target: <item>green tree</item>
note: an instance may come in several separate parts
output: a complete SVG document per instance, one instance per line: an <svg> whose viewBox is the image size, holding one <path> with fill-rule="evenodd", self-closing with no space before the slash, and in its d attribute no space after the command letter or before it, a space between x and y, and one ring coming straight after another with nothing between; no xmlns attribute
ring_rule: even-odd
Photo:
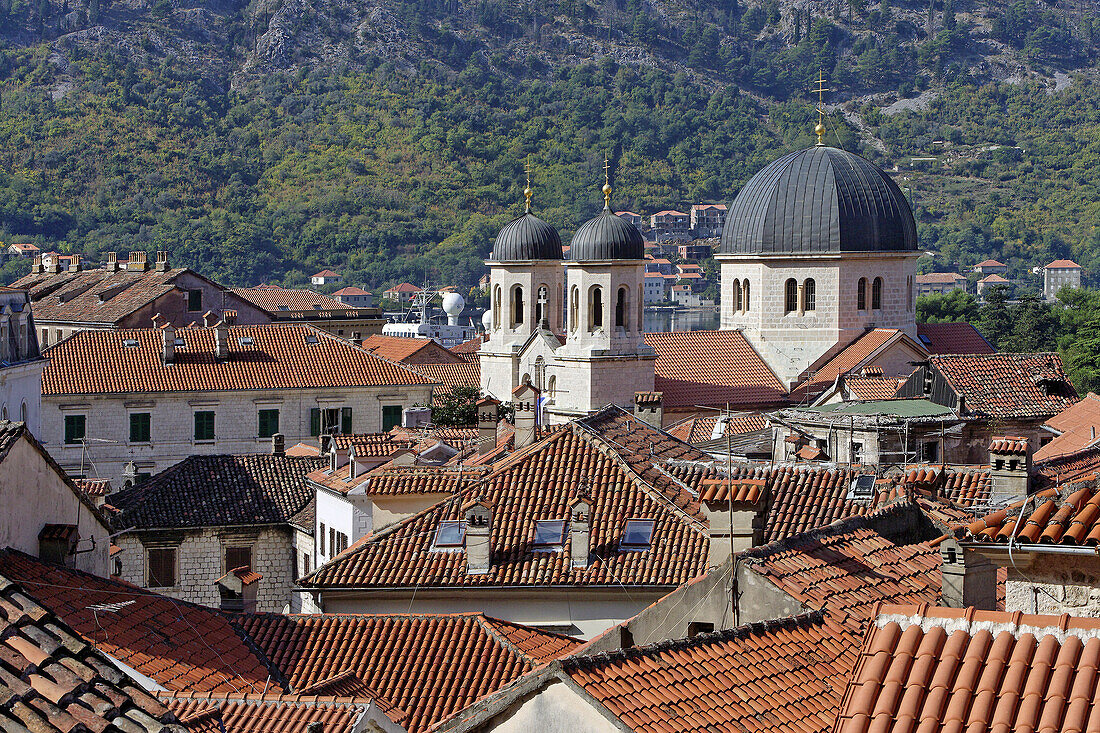
<svg viewBox="0 0 1100 733"><path fill-rule="evenodd" d="M468 426L477 424L477 409L476 404L479 394L478 388L462 386L456 386L447 391L434 396L431 411L433 423L437 425L447 425Z"/></svg>

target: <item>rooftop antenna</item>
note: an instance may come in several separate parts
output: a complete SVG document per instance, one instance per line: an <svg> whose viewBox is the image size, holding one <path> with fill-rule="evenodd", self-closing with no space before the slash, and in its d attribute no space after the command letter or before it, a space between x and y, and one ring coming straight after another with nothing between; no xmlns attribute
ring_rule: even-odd
<svg viewBox="0 0 1100 733"><path fill-rule="evenodd" d="M523 192L525 197L525 213L531 213L531 203L533 192L531 186L531 166L530 153L527 157L525 164L526 178L526 187Z"/></svg>
<svg viewBox="0 0 1100 733"><path fill-rule="evenodd" d="M818 103L816 107L819 117L818 122L815 128L815 132L818 138L817 146L824 146L824 137L826 133L826 128L824 122L826 113L823 100L824 93L829 92L834 90L825 87L826 81L823 76L823 72L819 69L819 74L816 83L816 87L812 91L818 95Z"/></svg>

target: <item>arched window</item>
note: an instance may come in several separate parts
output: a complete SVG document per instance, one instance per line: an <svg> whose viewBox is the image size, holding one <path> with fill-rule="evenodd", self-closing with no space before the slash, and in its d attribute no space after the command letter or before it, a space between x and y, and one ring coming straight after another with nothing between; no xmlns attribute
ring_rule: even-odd
<svg viewBox="0 0 1100 733"><path fill-rule="evenodd" d="M733 282L733 298L734 312L741 312L743 306L741 284L739 279L735 279Z"/></svg>
<svg viewBox="0 0 1100 733"><path fill-rule="evenodd" d="M524 305L523 292L522 288L514 285L512 293L512 327L524 324Z"/></svg>
<svg viewBox="0 0 1100 733"><path fill-rule="evenodd" d="M786 281L785 290L785 312L790 313L798 310L798 290L796 281L793 278Z"/></svg>
<svg viewBox="0 0 1100 733"><path fill-rule="evenodd" d="M27 406L25 402L22 402L20 409L20 420L25 423L27 420Z"/></svg>
<svg viewBox="0 0 1100 733"><path fill-rule="evenodd" d="M743 307L742 312L747 313L750 309L750 282L746 279L742 285L742 303Z"/></svg>
<svg viewBox="0 0 1100 733"><path fill-rule="evenodd" d="M570 309L570 326L572 331L576 331L579 326L579 289L575 286L571 290Z"/></svg>
<svg viewBox="0 0 1100 733"><path fill-rule="evenodd" d="M883 281L881 277L876 277L873 282L872 289L871 305L873 310L878 310L882 308L882 299Z"/></svg>
<svg viewBox="0 0 1100 733"><path fill-rule="evenodd" d="M617 292L617 296L615 312L615 326L618 328L627 328L628 311L627 292L627 287L620 287Z"/></svg>
<svg viewBox="0 0 1100 733"><path fill-rule="evenodd" d="M907 276L907 309L910 311L914 309L913 283L914 279L912 275Z"/></svg>
<svg viewBox="0 0 1100 733"><path fill-rule="evenodd" d="M545 358L540 354L535 360L534 375L534 385L540 392L544 390L545 368Z"/></svg>
<svg viewBox="0 0 1100 733"><path fill-rule="evenodd" d="M636 330L640 331L644 331L644 283L638 283L637 291L639 296L636 302Z"/></svg>
<svg viewBox="0 0 1100 733"><path fill-rule="evenodd" d="M857 287L857 310L863 311L866 310L867 302L867 279L861 277L858 282Z"/></svg>
<svg viewBox="0 0 1100 733"><path fill-rule="evenodd" d="M804 311L816 311L816 284L813 278L805 280L803 289Z"/></svg>
<svg viewBox="0 0 1100 733"><path fill-rule="evenodd" d="M601 328L603 325L603 311L602 288L595 286L590 290L589 305L589 323L590 329Z"/></svg>
<svg viewBox="0 0 1100 733"><path fill-rule="evenodd" d="M6 404L4 404L0 413L0 419L8 420L8 413Z"/></svg>
<svg viewBox="0 0 1100 733"><path fill-rule="evenodd" d="M552 404L555 400L556 386L556 376L552 374L549 378L547 386L547 401Z"/></svg>
<svg viewBox="0 0 1100 733"><path fill-rule="evenodd" d="M494 330L498 330L501 326L501 288L499 285L494 288L494 294L492 310L492 320Z"/></svg>
<svg viewBox="0 0 1100 733"><path fill-rule="evenodd" d="M541 325L544 321L548 321L549 308L548 289L547 285L540 285L537 292L535 316L536 325Z"/></svg>

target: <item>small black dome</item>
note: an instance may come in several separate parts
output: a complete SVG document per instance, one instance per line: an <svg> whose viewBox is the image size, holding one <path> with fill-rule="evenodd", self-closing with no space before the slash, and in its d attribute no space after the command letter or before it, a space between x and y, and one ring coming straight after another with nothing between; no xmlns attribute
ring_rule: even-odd
<svg viewBox="0 0 1100 733"><path fill-rule="evenodd" d="M642 260L645 256L644 239L636 227L605 208L600 215L582 224L573 235L569 253L571 261L630 260Z"/></svg>
<svg viewBox="0 0 1100 733"><path fill-rule="evenodd" d="M791 153L771 163L751 178L730 206L721 239L720 252L726 254L788 253L792 254L879 251L915 251L918 247L915 222L908 202L897 184L880 169L860 156L830 147L819 146Z"/></svg>
<svg viewBox="0 0 1100 733"><path fill-rule="evenodd" d="M511 221L502 228L495 239L490 259L494 261L554 260L563 260L562 246L559 234L555 228L529 212Z"/></svg>

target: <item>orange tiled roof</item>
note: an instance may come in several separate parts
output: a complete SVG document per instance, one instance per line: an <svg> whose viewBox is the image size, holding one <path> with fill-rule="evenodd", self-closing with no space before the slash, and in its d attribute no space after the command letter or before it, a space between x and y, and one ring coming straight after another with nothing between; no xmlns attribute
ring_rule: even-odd
<svg viewBox="0 0 1100 733"><path fill-rule="evenodd" d="M1010 281L998 274L991 274L978 281L981 283L995 283L993 284L1009 283Z"/></svg>
<svg viewBox="0 0 1100 733"><path fill-rule="evenodd" d="M1034 464L1035 470L1046 483L1061 483L1077 479L1100 471L1100 446L1094 445L1076 452L1065 455L1050 457Z"/></svg>
<svg viewBox="0 0 1100 733"><path fill-rule="evenodd" d="M319 681L350 670L381 697L407 712L405 727L412 733L423 730L544 663L579 646L579 642L568 637L523 628L473 613L438 616L388 615L292 615L258 614L239 617L241 626L295 689L307 688Z"/></svg>
<svg viewBox="0 0 1100 733"><path fill-rule="evenodd" d="M1004 436L1002 437L994 437L989 444L989 451L992 452L1010 455L1026 455L1028 452L1028 439L1016 436Z"/></svg>
<svg viewBox="0 0 1100 733"><path fill-rule="evenodd" d="M1057 414L1076 401L1076 395L1063 368L1060 356L1053 352L1001 353L978 355L936 354L929 357L930 364L941 373L957 394L961 395L965 409L973 413L1002 418L1047 418Z"/></svg>
<svg viewBox="0 0 1100 733"><path fill-rule="evenodd" d="M345 295L352 296L350 295L367 296L371 295L370 292L357 286L348 286L334 292L333 296Z"/></svg>
<svg viewBox="0 0 1100 733"><path fill-rule="evenodd" d="M310 277L339 277L339 273L329 269L323 269Z"/></svg>
<svg viewBox="0 0 1100 733"><path fill-rule="evenodd" d="M859 367L877 351L899 337L905 338L903 332L896 329L873 329L861 335L833 356L821 359L806 370L811 376L796 387L792 392L792 396L803 399L815 396L835 381L839 376Z"/></svg>
<svg viewBox="0 0 1100 733"><path fill-rule="evenodd" d="M105 497L112 491L112 485L109 479L73 479L76 485L87 497Z"/></svg>
<svg viewBox="0 0 1100 733"><path fill-rule="evenodd" d="M965 322L954 322L950 323L929 323L917 324L918 338L923 346L932 354L992 354L996 351L972 324Z"/></svg>
<svg viewBox="0 0 1100 733"><path fill-rule="evenodd" d="M306 289L288 289L270 286L261 286L252 288L235 288L230 291L247 300L263 310L272 313L288 311L348 310L349 306L331 297Z"/></svg>
<svg viewBox="0 0 1100 733"><path fill-rule="evenodd" d="M1100 493L1095 477L1078 483L1072 483L1043 490L969 525L966 538L975 542L1007 544L1015 532L1015 542L1023 544L1093 546L1100 545Z"/></svg>
<svg viewBox="0 0 1100 733"><path fill-rule="evenodd" d="M1046 445L1039 448L1033 456L1036 462L1076 453L1100 441L1100 405L1100 396L1090 392L1082 399L1048 420L1045 425L1061 433Z"/></svg>
<svg viewBox="0 0 1100 733"><path fill-rule="evenodd" d="M979 263L976 267L996 266L1005 267L1006 265L994 259L988 259Z"/></svg>
<svg viewBox="0 0 1100 733"><path fill-rule="evenodd" d="M667 432L678 439L693 445L711 441L718 418L717 415L690 417L667 428ZM739 435L766 429L767 421L763 413L751 413L730 418L726 423L726 430L732 435Z"/></svg>
<svg viewBox="0 0 1100 733"><path fill-rule="evenodd" d="M481 346L484 341L484 335L479 335L469 340L451 348L451 352L460 355L466 355L475 354L479 351Z"/></svg>
<svg viewBox="0 0 1100 733"><path fill-rule="evenodd" d="M882 400L894 398L902 380L877 377L848 377L843 381L851 395L851 399L858 400Z"/></svg>
<svg viewBox="0 0 1100 733"><path fill-rule="evenodd" d="M563 659L560 664L569 677L631 729L643 733L675 733L691 731L773 731L777 733L823 733L831 729L842 690L857 657L858 639L848 627L819 612L800 616L747 625L725 631L703 634L687 639Z"/></svg>
<svg viewBox="0 0 1100 733"><path fill-rule="evenodd" d="M362 342L363 348L385 359L410 364L446 364L461 363L464 361L445 347L430 339L422 339L376 335L372 335Z"/></svg>
<svg viewBox="0 0 1100 733"><path fill-rule="evenodd" d="M920 274L916 276L916 284L937 284L939 283L952 284L960 280L967 280L966 276L957 273L939 272L932 272L934 273Z"/></svg>
<svg viewBox="0 0 1100 733"><path fill-rule="evenodd" d="M451 391L454 387L467 387L480 389L480 361L461 361L457 363L443 364L425 364L409 365L413 370L419 372L428 380L443 385L433 390L433 395Z"/></svg>
<svg viewBox="0 0 1100 733"><path fill-rule="evenodd" d="M0 551L3 576L24 586L25 591L76 631L87 642L173 691L190 690L201 692L261 692L266 689L280 692L281 687L261 657L226 616L210 608L173 599L121 582L46 563L14 550Z"/></svg>
<svg viewBox="0 0 1100 733"><path fill-rule="evenodd" d="M1094 729L1100 702L1097 668L1100 657L1100 619L930 607L925 605L885 605L876 607L855 670L845 692L834 731L844 733L960 730L1074 732Z"/></svg>
<svg viewBox="0 0 1100 733"><path fill-rule="evenodd" d="M362 487L368 496L399 496L431 494L452 494L474 483L484 475L486 468L465 466L460 469L456 467L412 466L397 466L386 464L367 472L361 472L355 479L348 481L350 463L330 474L327 469L318 470L308 476L310 480L344 494L354 488Z"/></svg>
<svg viewBox="0 0 1100 733"><path fill-rule="evenodd" d="M325 695L273 694L242 695L233 693L215 695L190 693L173 695L158 693L158 699L174 713L191 733L265 733L271 731L282 733L308 733L310 724L321 724L322 730L334 733L351 733L372 702L382 702L391 721L400 724L403 712L368 694L351 697L338 697Z"/></svg>
<svg viewBox="0 0 1100 733"><path fill-rule="evenodd" d="M157 298L179 289L174 282L180 275L191 272L185 269L171 269L163 273L151 268L146 272L133 271L83 270L78 272L42 273L31 273L12 283L12 287L29 291L34 318L40 321L66 321L115 324Z"/></svg>
<svg viewBox="0 0 1100 733"><path fill-rule="evenodd" d="M174 364L167 366L163 363L163 335L159 329L80 331L47 350L49 361L43 374L43 395L195 391L310 389L335 386L429 385L429 381L415 372L379 358L346 341L307 325L229 326L229 358L217 361L214 354L215 328L181 328L175 332L185 345L176 347Z"/></svg>
<svg viewBox="0 0 1100 733"><path fill-rule="evenodd" d="M665 408L726 404L770 406L785 403L787 395L783 384L739 331L680 332L646 333L644 341L656 351L654 389L664 393Z"/></svg>
<svg viewBox="0 0 1100 733"><path fill-rule="evenodd" d="M708 539L698 504L684 487L653 461L668 458L700 459L706 455L629 416L618 408L608 408L593 416L562 427L546 438L504 459L479 483L422 512L354 543L347 551L300 581L303 586L331 589L350 588L541 586L675 586L702 572L706 568ZM443 520L462 520L461 506L475 496L492 506L490 570L484 574L467 574L465 553L433 551L434 532ZM588 568L572 569L570 544L566 541L560 553L537 553L532 546L536 520L565 519L570 502L586 489L592 503L590 545L593 549ZM651 550L619 552L618 546L627 518L655 520Z"/></svg>
<svg viewBox="0 0 1100 733"><path fill-rule="evenodd" d="M119 670L103 652L74 632L64 621L34 600L30 593L11 580L6 566L0 582L0 729L7 731L34 731L38 733L89 731L162 731L180 733L184 731L170 712Z"/></svg>
<svg viewBox="0 0 1100 733"><path fill-rule="evenodd" d="M1058 259L1045 266L1048 269L1052 268L1057 269L1081 269L1081 266L1072 260L1064 259Z"/></svg>
<svg viewBox="0 0 1100 733"><path fill-rule="evenodd" d="M406 282L394 286L388 289L386 292L420 292L424 289Z"/></svg>

